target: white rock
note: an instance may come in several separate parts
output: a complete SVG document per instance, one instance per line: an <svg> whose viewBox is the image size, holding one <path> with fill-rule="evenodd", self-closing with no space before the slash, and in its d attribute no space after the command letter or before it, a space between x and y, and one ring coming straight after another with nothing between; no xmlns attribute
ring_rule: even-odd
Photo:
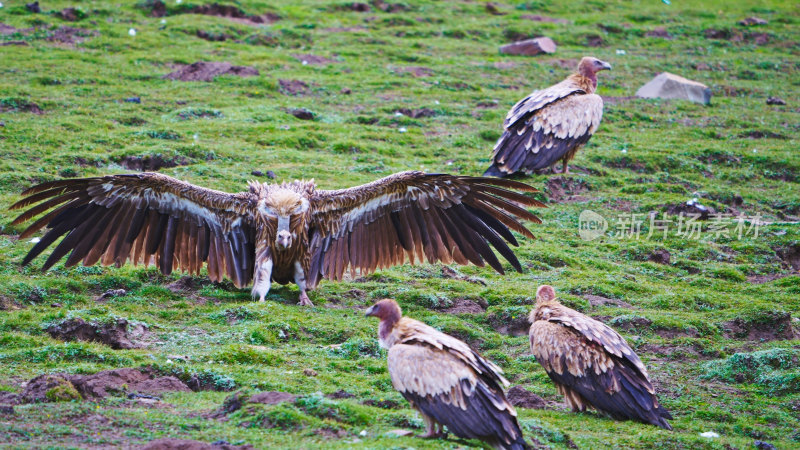
<svg viewBox="0 0 800 450"><path fill-rule="evenodd" d="M701 83L684 78L668 72L663 72L642 87L636 92L636 96L642 98L683 99L699 103L708 104L711 98L711 91L709 87Z"/></svg>
<svg viewBox="0 0 800 450"><path fill-rule="evenodd" d="M41 239L37 237L36 238L32 238L29 242L34 244L39 243Z"/></svg>
<svg viewBox="0 0 800 450"><path fill-rule="evenodd" d="M136 36L137 32L136 29L132 28L130 28L128 34L131 36Z"/></svg>
<svg viewBox="0 0 800 450"><path fill-rule="evenodd" d="M363 437L367 436L367 430L366 429L362 430L359 434L359 436Z"/></svg>
<svg viewBox="0 0 800 450"><path fill-rule="evenodd" d="M166 19L161 19L160 23L162 24L166 24L167 23Z"/></svg>
<svg viewBox="0 0 800 450"><path fill-rule="evenodd" d="M407 132L407 128L403 127L401 127L397 130L401 133L403 133Z"/></svg>
<svg viewBox="0 0 800 450"><path fill-rule="evenodd" d="M617 49L616 52L617 55L625 55L626 53L626 51L621 49Z"/></svg>
<svg viewBox="0 0 800 450"><path fill-rule="evenodd" d="M719 434L713 431L708 431L706 432L700 433L701 438L702 437L709 438L719 438L720 436Z"/></svg>

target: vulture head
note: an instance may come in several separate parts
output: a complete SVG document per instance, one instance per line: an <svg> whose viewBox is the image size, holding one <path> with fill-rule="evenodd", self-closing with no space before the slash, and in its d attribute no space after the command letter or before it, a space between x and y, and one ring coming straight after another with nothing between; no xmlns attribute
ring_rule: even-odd
<svg viewBox="0 0 800 450"><path fill-rule="evenodd" d="M578 66L578 74L591 80L595 87L597 86L597 80L596 73L603 70L611 70L611 64L593 57L586 56L581 59Z"/></svg>
<svg viewBox="0 0 800 450"><path fill-rule="evenodd" d="M379 318L382 321L391 320L395 318L398 320L402 315L401 309L395 300L391 299L384 299L379 301L365 311L365 316L370 317L370 316Z"/></svg>
<svg viewBox="0 0 800 450"><path fill-rule="evenodd" d="M553 287L548 285L542 285L537 289L536 298L536 303L543 302L552 301L556 299L556 295L555 291Z"/></svg>
<svg viewBox="0 0 800 450"><path fill-rule="evenodd" d="M308 199L301 193L291 189L291 185L263 185L254 187L259 195L258 210L267 221L277 221L275 244L276 249L283 250L290 248L297 238L296 231L292 229L291 225L295 216L303 216L309 209L310 204Z"/></svg>
<svg viewBox="0 0 800 450"><path fill-rule="evenodd" d="M393 328L402 317L402 313L401 309L395 300L389 299L384 299L379 301L365 311L365 316L370 316L380 318L379 330L378 332L380 345L384 348L390 348L391 344L387 340Z"/></svg>

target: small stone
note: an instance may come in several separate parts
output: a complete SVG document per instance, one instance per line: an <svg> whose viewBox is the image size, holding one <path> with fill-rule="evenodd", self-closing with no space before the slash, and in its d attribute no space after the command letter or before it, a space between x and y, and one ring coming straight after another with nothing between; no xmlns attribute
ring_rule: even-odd
<svg viewBox="0 0 800 450"><path fill-rule="evenodd" d="M657 76L643 86L636 92L636 96L642 98L683 99L704 104L709 104L711 97L711 91L709 87L701 83L684 78L668 72L663 72Z"/></svg>
<svg viewBox="0 0 800 450"><path fill-rule="evenodd" d="M769 97L766 102L769 105L786 105L786 101L778 97Z"/></svg>
<svg viewBox="0 0 800 450"><path fill-rule="evenodd" d="M488 13L494 15L506 15L507 13L500 11L496 5L490 2L486 4L485 8Z"/></svg>
<svg viewBox="0 0 800 450"><path fill-rule="evenodd" d="M11 415L15 414L14 406L12 405L0 405L0 415Z"/></svg>
<svg viewBox="0 0 800 450"><path fill-rule="evenodd" d="M124 99L124 102L141 104L141 101L140 97L130 97Z"/></svg>
<svg viewBox="0 0 800 450"><path fill-rule="evenodd" d="M313 120L315 116L313 112L305 108L294 108L286 110L288 113L299 119L304 120Z"/></svg>
<svg viewBox="0 0 800 450"><path fill-rule="evenodd" d="M268 170L265 174L267 178L271 179L275 179L276 177L275 173L271 170Z"/></svg>
<svg viewBox="0 0 800 450"><path fill-rule="evenodd" d="M706 432L700 433L701 438L702 437L709 438L719 438L720 436L719 434L713 431L708 431Z"/></svg>
<svg viewBox="0 0 800 450"><path fill-rule="evenodd" d="M768 21L758 17L752 16L744 19L738 22L740 24L738 25L746 26L761 25L765 25L769 22Z"/></svg>
<svg viewBox="0 0 800 450"><path fill-rule="evenodd" d="M755 440L753 444L754 447L760 450L776 450L775 446L765 441L757 440Z"/></svg>
<svg viewBox="0 0 800 450"><path fill-rule="evenodd" d="M344 87L340 90L340 93L346 95L350 95L352 92L350 88Z"/></svg>
<svg viewBox="0 0 800 450"><path fill-rule="evenodd" d="M319 374L314 370L308 368L303 370L303 374L306 376L311 377L315 377Z"/></svg>
<svg viewBox="0 0 800 450"><path fill-rule="evenodd" d="M394 429L396 430L391 430L385 433L385 436L390 437L398 437L411 436L415 433L414 432L410 430L400 429Z"/></svg>
<svg viewBox="0 0 800 450"><path fill-rule="evenodd" d="M128 34L131 36L136 36L137 32L136 29L132 28L130 30L129 28Z"/></svg>
<svg viewBox="0 0 800 450"><path fill-rule="evenodd" d="M556 50L556 45L554 41L547 37L538 37L538 38L515 42L500 47L500 52L505 54L520 55L537 55L543 53L554 53Z"/></svg>
<svg viewBox="0 0 800 450"><path fill-rule="evenodd" d="M62 304L58 303L52 303L50 306L53 308L58 308L62 307Z"/></svg>
<svg viewBox="0 0 800 450"><path fill-rule="evenodd" d="M29 12L36 13L40 13L41 9L38 1L37 1L30 3L26 4L26 8Z"/></svg>
<svg viewBox="0 0 800 450"><path fill-rule="evenodd" d="M264 173L262 171L258 170L253 170L251 173L251 175L255 176L260 177L264 176Z"/></svg>

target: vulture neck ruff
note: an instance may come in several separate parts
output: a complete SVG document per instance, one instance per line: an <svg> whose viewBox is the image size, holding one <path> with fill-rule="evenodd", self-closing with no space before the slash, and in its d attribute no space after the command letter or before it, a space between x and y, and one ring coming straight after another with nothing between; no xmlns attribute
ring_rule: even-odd
<svg viewBox="0 0 800 450"><path fill-rule="evenodd" d="M379 326L379 342L382 348L389 349L397 339L391 339L392 332L401 318L401 312L393 310L386 317L382 317Z"/></svg>

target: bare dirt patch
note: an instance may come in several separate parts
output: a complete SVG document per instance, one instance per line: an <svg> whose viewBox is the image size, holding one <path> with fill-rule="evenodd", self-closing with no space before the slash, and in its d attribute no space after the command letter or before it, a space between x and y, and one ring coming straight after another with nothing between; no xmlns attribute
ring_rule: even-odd
<svg viewBox="0 0 800 450"><path fill-rule="evenodd" d="M309 91L309 85L303 81L297 80L289 80L279 79L279 89L283 94L288 95L294 96L301 95L306 95Z"/></svg>
<svg viewBox="0 0 800 450"><path fill-rule="evenodd" d="M122 158L118 163L125 169L141 171L157 171L163 168L169 168L187 165L192 161L182 156L178 156L171 158L165 158L160 155L145 155L143 156L127 156Z"/></svg>
<svg viewBox="0 0 800 450"><path fill-rule="evenodd" d="M417 66L411 66L407 67L400 67L393 69L397 73L409 73L416 77L429 77L435 74L433 70L429 68L425 67Z"/></svg>
<svg viewBox="0 0 800 450"><path fill-rule="evenodd" d="M519 386L512 386L507 393L507 398L513 406L518 407L532 409L546 409L547 405L545 400L541 397Z"/></svg>
<svg viewBox="0 0 800 450"><path fill-rule="evenodd" d="M284 392L276 391L266 391L251 395L241 392L236 392L225 398L222 405L218 409L214 410L206 416L210 418L221 419L245 406L249 403L256 403L268 405L272 405L282 403L292 403L297 399L296 395Z"/></svg>
<svg viewBox="0 0 800 450"><path fill-rule="evenodd" d="M258 76L260 72L256 69L248 66L235 66L227 62L206 62L201 61L188 65L181 65L179 69L164 76L161 78L182 81L198 81L211 82L216 77L222 75L233 75L243 77Z"/></svg>
<svg viewBox="0 0 800 450"><path fill-rule="evenodd" d="M218 3L212 3L214 4L199 5L184 11L187 13L213 16L226 18L240 23L256 25L263 24L270 24L282 19L279 15L273 12L269 12L258 15L251 15L246 13L238 7L231 5L222 5Z"/></svg>
<svg viewBox="0 0 800 450"><path fill-rule="evenodd" d="M664 27L658 27L646 33L645 34L646 37L655 37L659 38L668 39L669 40L673 38L672 35L669 34Z"/></svg>
<svg viewBox="0 0 800 450"><path fill-rule="evenodd" d="M792 244L785 247L779 248L775 248L774 250L780 259L787 265L795 270L800 271L800 244Z"/></svg>
<svg viewBox="0 0 800 450"><path fill-rule="evenodd" d="M664 205L665 212L670 215L676 216L680 215L696 217L697 220L708 220L710 216L716 214L715 208L707 207L695 201L690 200L686 202L670 205Z"/></svg>
<svg viewBox="0 0 800 450"><path fill-rule="evenodd" d="M402 407L401 404L393 400L381 400L368 399L362 402L363 406L364 405L376 407L384 409L398 409Z"/></svg>
<svg viewBox="0 0 800 450"><path fill-rule="evenodd" d="M488 305L482 298L480 303L470 299L460 298L457 298L453 300L453 305L441 311L448 314L481 314L485 312L485 310Z"/></svg>
<svg viewBox="0 0 800 450"><path fill-rule="evenodd" d="M766 321L752 322L748 322L740 318L727 321L720 324L724 337L731 339L743 339L758 342L780 340L791 340L797 337L793 329L791 315L784 312L773 312L771 320Z"/></svg>
<svg viewBox="0 0 800 450"><path fill-rule="evenodd" d="M433 117L437 115L435 111L431 109L427 108L414 109L404 108L400 108L395 111L399 113L408 117L415 118L420 118Z"/></svg>
<svg viewBox="0 0 800 450"><path fill-rule="evenodd" d="M338 399L353 398L356 396L355 395L351 393L344 390L340 390L330 394L327 394L326 397L333 399Z"/></svg>
<svg viewBox="0 0 800 450"><path fill-rule="evenodd" d="M790 276L791 274L773 273L775 274L757 275L751 275L747 277L747 281L752 284L762 284L770 282Z"/></svg>
<svg viewBox="0 0 800 450"><path fill-rule="evenodd" d="M90 341L102 343L109 346L114 349L126 349L141 348L140 344L134 343L131 339L131 335L135 333L141 336L146 333L146 329L144 325L136 325L137 329L129 334L129 329L134 327L125 319L117 319L116 321L104 323L88 322L81 318L74 318L65 320L56 324L51 325L47 328L47 332L55 339L66 341Z"/></svg>
<svg viewBox="0 0 800 450"><path fill-rule="evenodd" d="M251 445L247 444L241 445L232 445L225 441L217 441L211 444L194 440L187 440L171 438L162 438L150 442L140 447L140 450L250 450L255 448Z"/></svg>
<svg viewBox="0 0 800 450"><path fill-rule="evenodd" d="M76 394L81 398L88 400L95 400L105 398L112 395L135 393L151 395L174 391L191 392L190 388L180 380L172 376L156 377L153 371L127 368L104 371L89 375L59 374L49 374L41 375L30 380L26 385L21 397L25 403L56 401L68 399L71 394L74 399Z"/></svg>
<svg viewBox="0 0 800 450"><path fill-rule="evenodd" d="M27 112L39 115L40 114L44 114L44 111L35 103L24 99L14 98L0 99L0 112Z"/></svg>
<svg viewBox="0 0 800 450"><path fill-rule="evenodd" d="M648 257L648 261L654 262L659 264L668 265L670 264L671 254L665 249L657 249L651 253Z"/></svg>
<svg viewBox="0 0 800 450"><path fill-rule="evenodd" d="M539 15L524 14L520 16L520 18L533 21L540 22L546 22L560 24L568 24L572 23L569 20Z"/></svg>
<svg viewBox="0 0 800 450"><path fill-rule="evenodd" d="M336 60L331 59L321 56L310 54L293 54L292 56L299 61L304 64L312 65L317 66L325 66L329 64L337 63Z"/></svg>
<svg viewBox="0 0 800 450"><path fill-rule="evenodd" d="M487 317L488 323L499 333L511 336L527 336L531 325L526 314L522 314L509 318L505 318L499 315L492 314Z"/></svg>
<svg viewBox="0 0 800 450"><path fill-rule="evenodd" d="M634 307L630 304L621 300L609 298L597 295L587 294L582 297L585 299L594 307L599 306L614 306L622 308L626 308L630 309Z"/></svg>
<svg viewBox="0 0 800 450"><path fill-rule="evenodd" d="M588 198L577 194L586 192L590 190L589 185L584 180L568 177L559 176L548 179L544 184L550 200L554 203L566 203L584 201Z"/></svg>

